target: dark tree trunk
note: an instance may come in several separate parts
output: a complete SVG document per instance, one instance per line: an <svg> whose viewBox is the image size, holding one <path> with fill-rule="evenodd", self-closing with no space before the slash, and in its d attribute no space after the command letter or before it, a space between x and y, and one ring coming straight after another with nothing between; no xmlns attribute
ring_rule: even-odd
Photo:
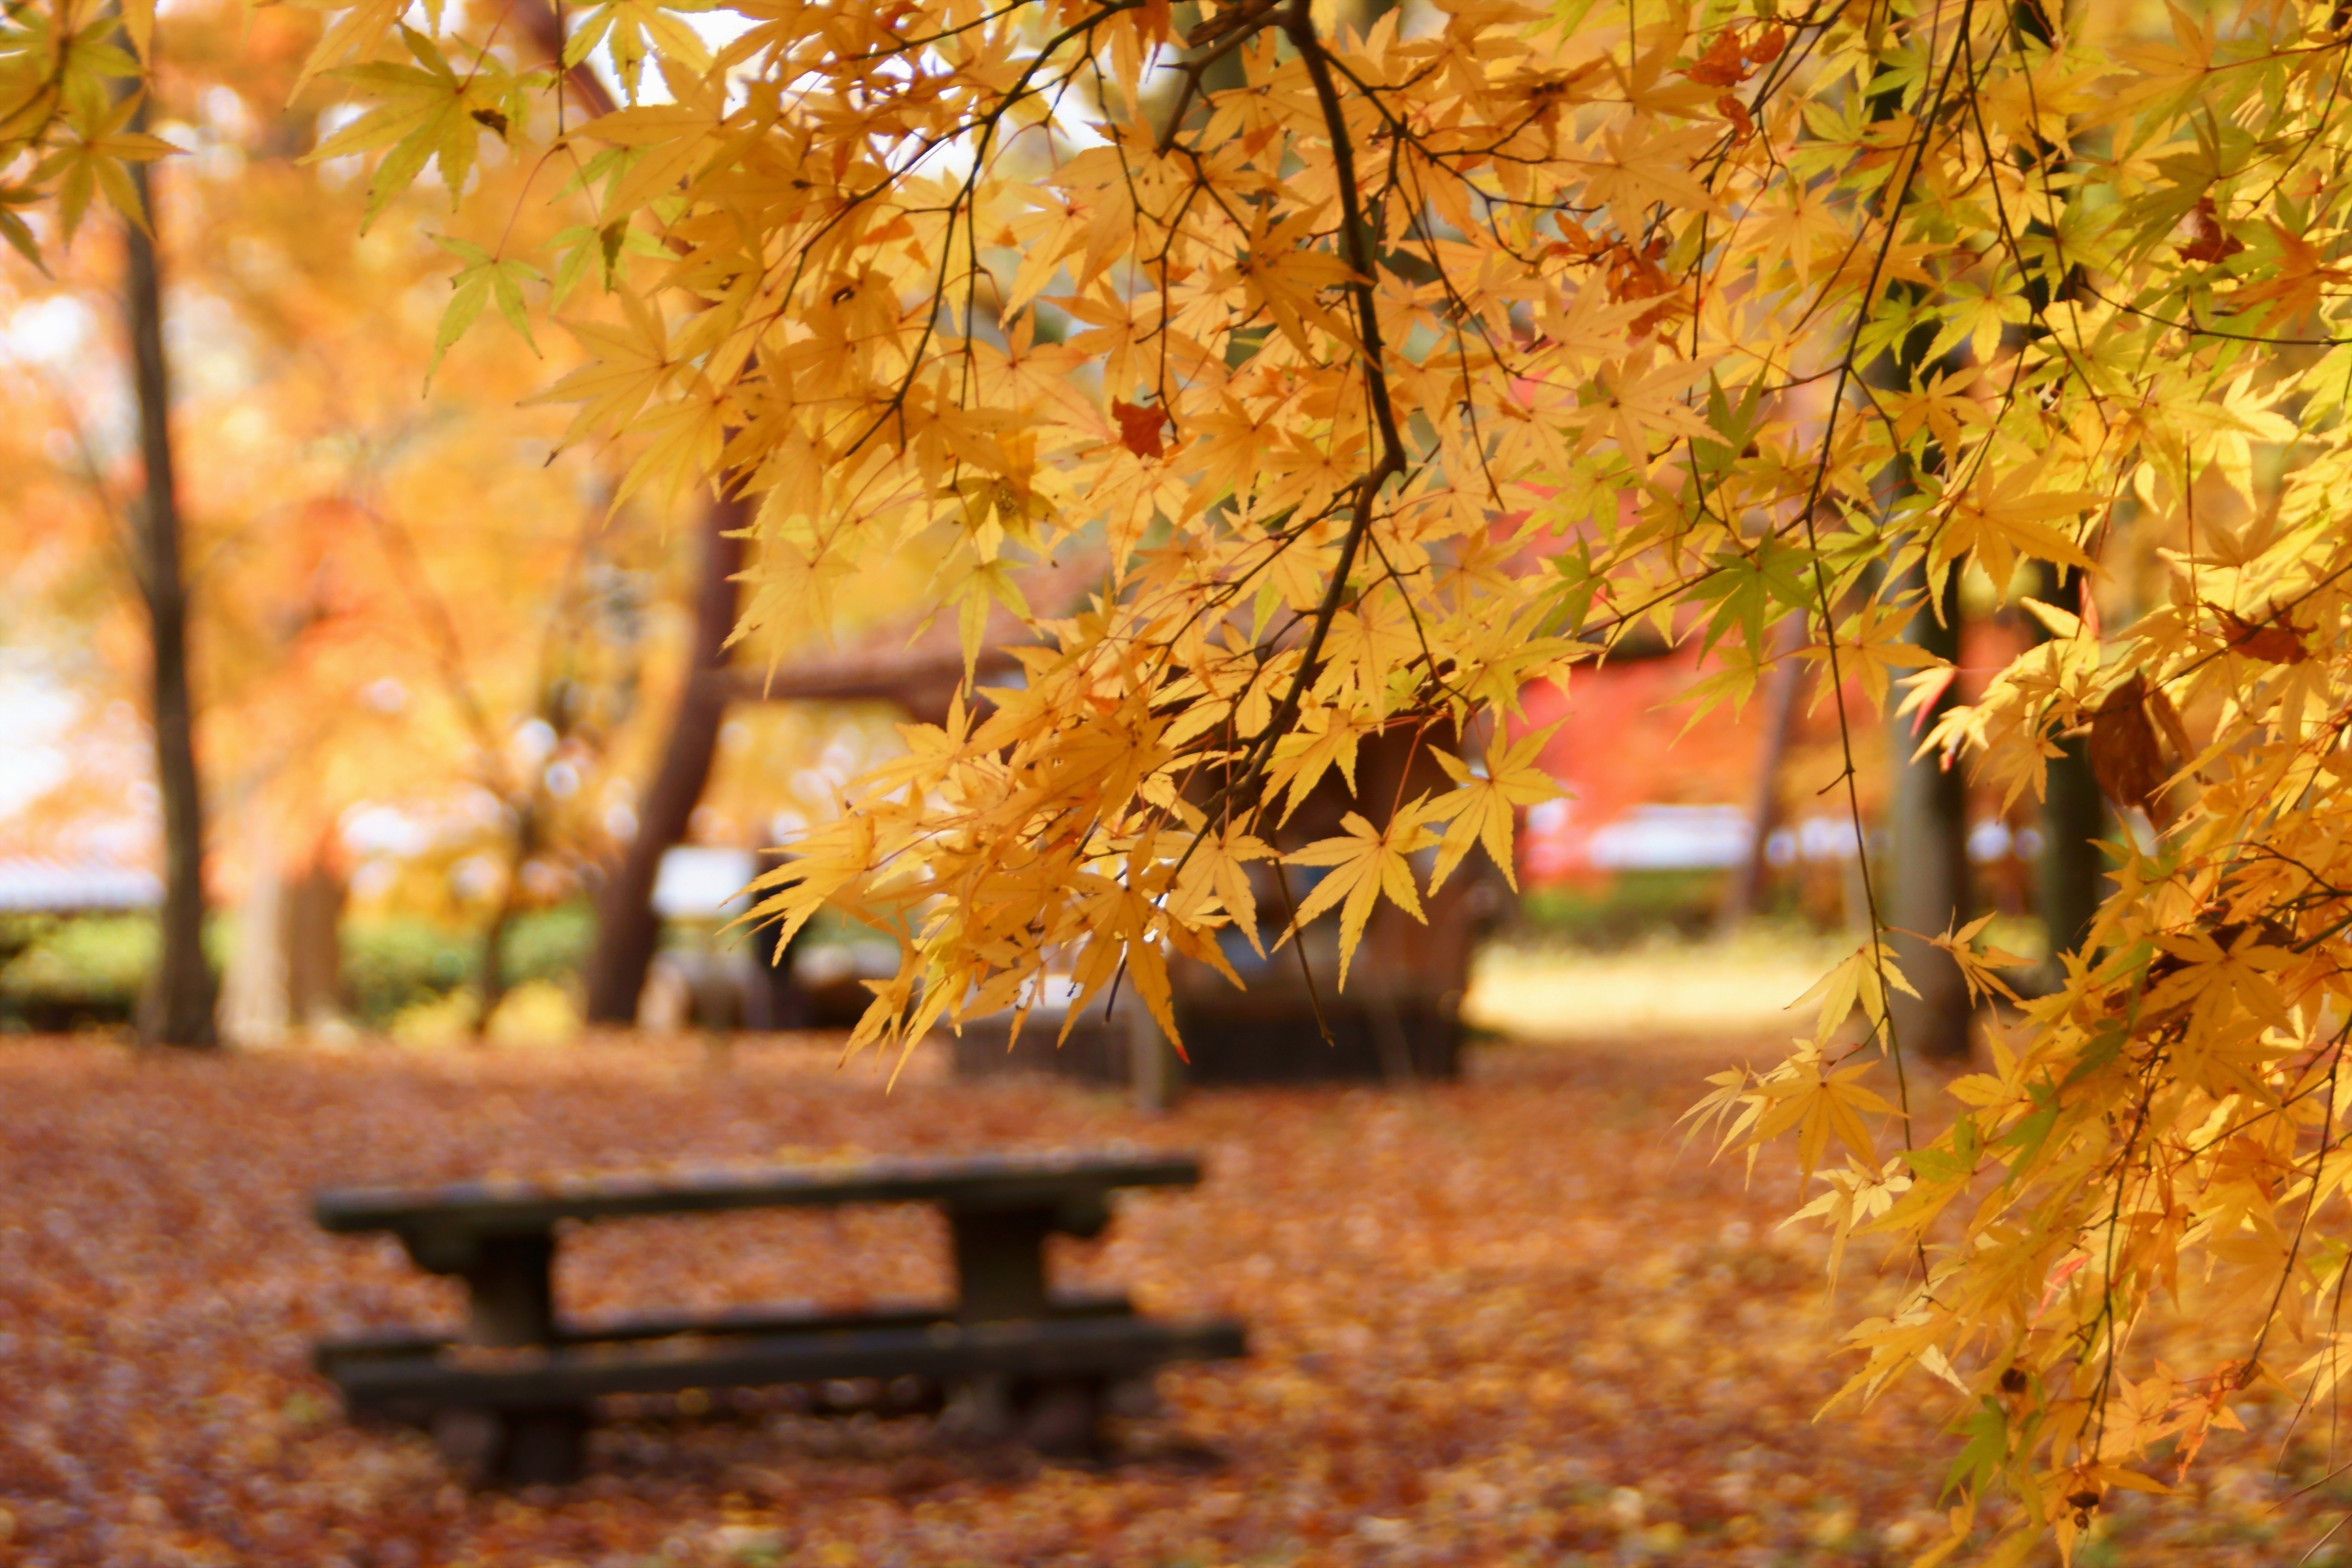
<svg viewBox="0 0 2352 1568"><path fill-rule="evenodd" d="M736 621L738 591L732 579L741 566L742 541L726 536L749 526L752 509L741 500L731 498L712 502L706 516L693 646L669 734L652 781L640 799L635 836L598 897L598 933L587 971L587 1017L592 1023L634 1023L639 996L658 940L658 921L650 897L663 852L682 838L707 781L727 700L725 681L713 678L726 667L725 642Z"/></svg>
<svg viewBox="0 0 2352 1568"><path fill-rule="evenodd" d="M1780 799L1778 783L1792 731L1804 671L1795 651L1803 643L1803 618L1791 616L1775 634L1774 651L1780 660L1768 676L1763 716L1765 727L1750 807L1751 841L1744 859L1735 868L1717 918L1719 934L1735 933L1759 908L1769 872L1769 837L1778 826Z"/></svg>
<svg viewBox="0 0 2352 1568"><path fill-rule="evenodd" d="M193 707L188 677L187 627L188 600L180 555L181 531L169 421L170 379L163 348L160 268L152 236L131 225L127 238L126 311L132 352L145 487L135 515L136 567L152 632L152 720L163 823L165 872L159 963L142 999L138 1026L142 1043L206 1047L217 1044L215 1018L215 982L203 950L204 817L193 742ZM151 226L157 221L147 164L131 164L131 175ZM143 100L131 124L143 130L146 112Z"/></svg>
<svg viewBox="0 0 2352 1568"><path fill-rule="evenodd" d="M2104 803L2089 763L2087 736L2061 742L2064 754L2049 760L2040 826L2043 844L2035 865L2035 907L2044 924L2052 953L2044 977L2054 982L2064 973L2056 954L2080 948L2100 903L2101 857L2095 846L2106 825ZM2045 601L2062 608L2079 609L2079 597L2088 590L2076 571L2040 562L2039 593ZM2029 0L2011 6L2012 22L2021 35L2045 46L2054 37L2046 6ZM2037 271L2027 279L2025 291L2032 316L2024 328L2011 330L2021 336L2039 335L2053 292L2047 275ZM2059 163L2056 147L2036 135L2030 153L2021 158L2031 178L2049 188L2051 166ZM2049 225L2038 218L2028 226L2029 244L2051 236ZM2064 285L2070 291L2081 275L2079 265L2070 268Z"/></svg>
<svg viewBox="0 0 2352 1568"><path fill-rule="evenodd" d="M1949 957L1926 941L1965 921L1969 900L1965 779L1959 763L1947 769L1937 753L1911 761L1917 743L1908 718L1897 721L1891 738L1894 786L1889 860L1882 905L1895 963L1918 995L1895 994L1891 1010L1898 1046L1922 1058L1964 1059L1969 1052L1969 1007L1963 976ZM1948 576L1939 619L1933 605L1923 606L1907 635L1922 647L1956 665L1959 653L1958 572ZM1924 735L1958 700L1948 686L1919 727Z"/></svg>
<svg viewBox="0 0 2352 1568"><path fill-rule="evenodd" d="M2053 955L2047 974L2053 982L2063 975L2055 954L2080 948L2100 904L2103 859L2095 845L2108 829L2105 805L2090 765L2086 736L2060 742L2064 754L2049 760L2039 825L2042 842L2035 865L2035 904L2046 929ZM2042 563L2042 598L2061 608L2074 609L2081 588L2079 573Z"/></svg>
<svg viewBox="0 0 2352 1568"><path fill-rule="evenodd" d="M750 1030L780 1032L802 1030L814 1026L810 999L794 977L791 948L780 950L777 940L782 929L780 923L771 922L752 928L748 946L761 970L748 994L745 1026ZM772 850L761 855L756 868L762 875L782 865L789 857ZM796 942L806 939L796 935Z"/></svg>

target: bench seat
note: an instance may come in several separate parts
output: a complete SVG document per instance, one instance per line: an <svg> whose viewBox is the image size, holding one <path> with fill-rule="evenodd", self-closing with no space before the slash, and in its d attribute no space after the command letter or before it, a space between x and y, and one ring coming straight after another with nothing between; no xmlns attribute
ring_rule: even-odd
<svg viewBox="0 0 2352 1568"><path fill-rule="evenodd" d="M699 1388L793 1384L861 1378L1125 1378L1171 1362L1239 1358L1245 1353L1244 1330L1233 1321L1173 1323L1128 1315L963 1324L943 1320L752 1335L679 1336L663 1340L499 1349L448 1347L420 1354L395 1354L348 1360L333 1374L352 1410L394 1413L405 1406L504 1411L544 1410L608 1394L673 1393Z"/></svg>
<svg viewBox="0 0 2352 1568"><path fill-rule="evenodd" d="M550 1343L562 1346L658 1340L684 1336L756 1336L926 1325L952 1319L953 1308L924 1304L911 1304L839 1313L804 1306L752 1306L698 1314L651 1313L619 1316L586 1322L559 1320ZM341 1368L353 1362L416 1357L467 1344L462 1335L408 1330L386 1330L322 1342L313 1348L313 1368L331 1379L339 1379ZM1054 1318L1098 1318L1133 1315L1132 1303L1123 1292L1055 1295L1047 1309Z"/></svg>

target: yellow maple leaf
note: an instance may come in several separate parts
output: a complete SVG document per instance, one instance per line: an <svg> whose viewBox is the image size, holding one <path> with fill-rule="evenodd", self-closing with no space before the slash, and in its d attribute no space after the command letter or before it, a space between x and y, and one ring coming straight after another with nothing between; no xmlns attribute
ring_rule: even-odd
<svg viewBox="0 0 2352 1568"><path fill-rule="evenodd" d="M1263 309L1302 353L1312 352L1305 329L1307 321L1322 328L1350 348L1358 347L1353 329L1321 303L1320 291L1349 283L1355 275L1340 258L1307 246L1317 221L1314 212L1303 212L1278 223L1270 223L1268 207L1256 211L1244 249L1230 268L1217 274L1216 285L1241 284L1251 310Z"/></svg>
<svg viewBox="0 0 2352 1568"><path fill-rule="evenodd" d="M1798 1159L1801 1173L1808 1177L1818 1167L1833 1136L1867 1169L1877 1166L1874 1142L1861 1115L1864 1112L1892 1112L1894 1106L1855 1080L1874 1064L1867 1060L1848 1064L1823 1075L1820 1059L1801 1058L1790 1063L1786 1076L1766 1079L1754 1091L1770 1106L1757 1121L1749 1141L1759 1144L1794 1128L1798 1132Z"/></svg>
<svg viewBox="0 0 2352 1568"><path fill-rule="evenodd" d="M1989 461L1979 466L1973 481L1952 496L1940 528L1935 532L1930 550L1930 564L1939 566L1972 553L1997 588L2005 589L2014 574L2018 557L2025 555L2086 571L2094 569L2094 563L2072 536L2050 525L2105 504L2106 497L2089 491L2045 492L2039 489L2044 464L2039 461L2008 470L1996 479L1996 465Z"/></svg>
<svg viewBox="0 0 2352 1568"><path fill-rule="evenodd" d="M1287 863L1332 868L1299 905L1295 923L1283 941L1335 904L1341 904L1339 984L1344 987L1349 961L1373 909L1383 895L1420 922L1426 923L1408 856L1438 841L1423 825L1424 803L1418 799L1394 814L1385 827L1377 827L1359 813L1349 812L1341 820L1346 836L1317 841L1286 857Z"/></svg>
<svg viewBox="0 0 2352 1568"><path fill-rule="evenodd" d="M567 444L592 431L627 424L652 398L690 370L673 357L661 310L626 289L614 289L623 308L626 325L616 327L588 321L566 323L567 329L591 356L587 363L526 401L530 404L572 402L583 404L564 438Z"/></svg>
<svg viewBox="0 0 2352 1568"><path fill-rule="evenodd" d="M1874 1033L1885 1022L1887 990L1899 990L1915 997L1917 994L1893 962L1893 950L1884 942L1874 941L1864 943L1790 1005L1793 1009L1819 1001L1820 1011L1815 1036L1825 1042L1859 1006Z"/></svg>
<svg viewBox="0 0 2352 1568"><path fill-rule="evenodd" d="M1514 847L1516 808L1559 797L1563 793L1556 781L1536 765L1536 760L1563 721L1526 734L1488 757L1487 770L1480 773L1442 749L1432 752L1437 763L1461 788L1431 803L1429 820L1450 819L1430 881L1433 895L1476 841L1484 844L1490 859L1517 890Z"/></svg>
<svg viewBox="0 0 2352 1568"><path fill-rule="evenodd" d="M1287 797L1282 819L1286 821L1329 768L1338 765L1352 795L1355 788L1355 771L1360 741L1365 731L1349 713L1324 707L1309 706L1302 710L1296 728L1276 744L1268 773L1270 787L1279 788L1287 783ZM1246 734L1256 731L1245 720L1240 732Z"/></svg>
<svg viewBox="0 0 2352 1568"><path fill-rule="evenodd" d="M1226 823L1219 831L1202 835L1178 877L1169 905L1171 918L1186 925L1197 922L1212 901L1219 905L1262 957L1265 952L1257 928L1255 899L1244 862L1276 858L1275 849L1234 823Z"/></svg>

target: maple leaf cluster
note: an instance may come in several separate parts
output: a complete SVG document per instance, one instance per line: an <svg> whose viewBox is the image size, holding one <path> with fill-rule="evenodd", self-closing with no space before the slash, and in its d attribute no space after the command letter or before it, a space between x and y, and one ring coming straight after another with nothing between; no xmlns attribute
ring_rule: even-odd
<svg viewBox="0 0 2352 1568"><path fill-rule="evenodd" d="M100 193L131 222L144 225L143 208L129 171L179 150L144 131L140 79L154 30L154 0L130 0L117 7L100 0L56 0L10 8L0 16L0 237L28 262L42 264L40 237L26 214L53 204L59 232L68 240Z"/></svg>

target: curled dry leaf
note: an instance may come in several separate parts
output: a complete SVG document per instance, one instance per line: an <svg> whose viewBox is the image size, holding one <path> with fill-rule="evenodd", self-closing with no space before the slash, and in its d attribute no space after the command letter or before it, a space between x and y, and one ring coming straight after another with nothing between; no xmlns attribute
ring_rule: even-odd
<svg viewBox="0 0 2352 1568"><path fill-rule="evenodd" d="M2095 713L2092 722L2089 749L2092 766L2101 789L2119 806L2138 807L2155 816L2158 800L2168 776L2149 709L2147 687L2137 672L2116 689Z"/></svg>
<svg viewBox="0 0 2352 1568"><path fill-rule="evenodd" d="M1686 72L1692 80L1709 86L1729 88L1746 80L1750 72L1742 59L1740 41L1736 32L1727 28L1716 35L1706 50Z"/></svg>
<svg viewBox="0 0 2352 1568"><path fill-rule="evenodd" d="M2276 615L2268 622L2251 622L2232 611L2217 608L2226 641L2231 650L2264 662L2282 665L2303 663L2310 655L2300 636L2284 615Z"/></svg>
<svg viewBox="0 0 2352 1568"><path fill-rule="evenodd" d="M2182 259L2208 263L2217 263L2247 248L2246 244L2221 227L2213 200L2209 196L2200 200L2187 220L2191 237L2189 242L2176 247Z"/></svg>

